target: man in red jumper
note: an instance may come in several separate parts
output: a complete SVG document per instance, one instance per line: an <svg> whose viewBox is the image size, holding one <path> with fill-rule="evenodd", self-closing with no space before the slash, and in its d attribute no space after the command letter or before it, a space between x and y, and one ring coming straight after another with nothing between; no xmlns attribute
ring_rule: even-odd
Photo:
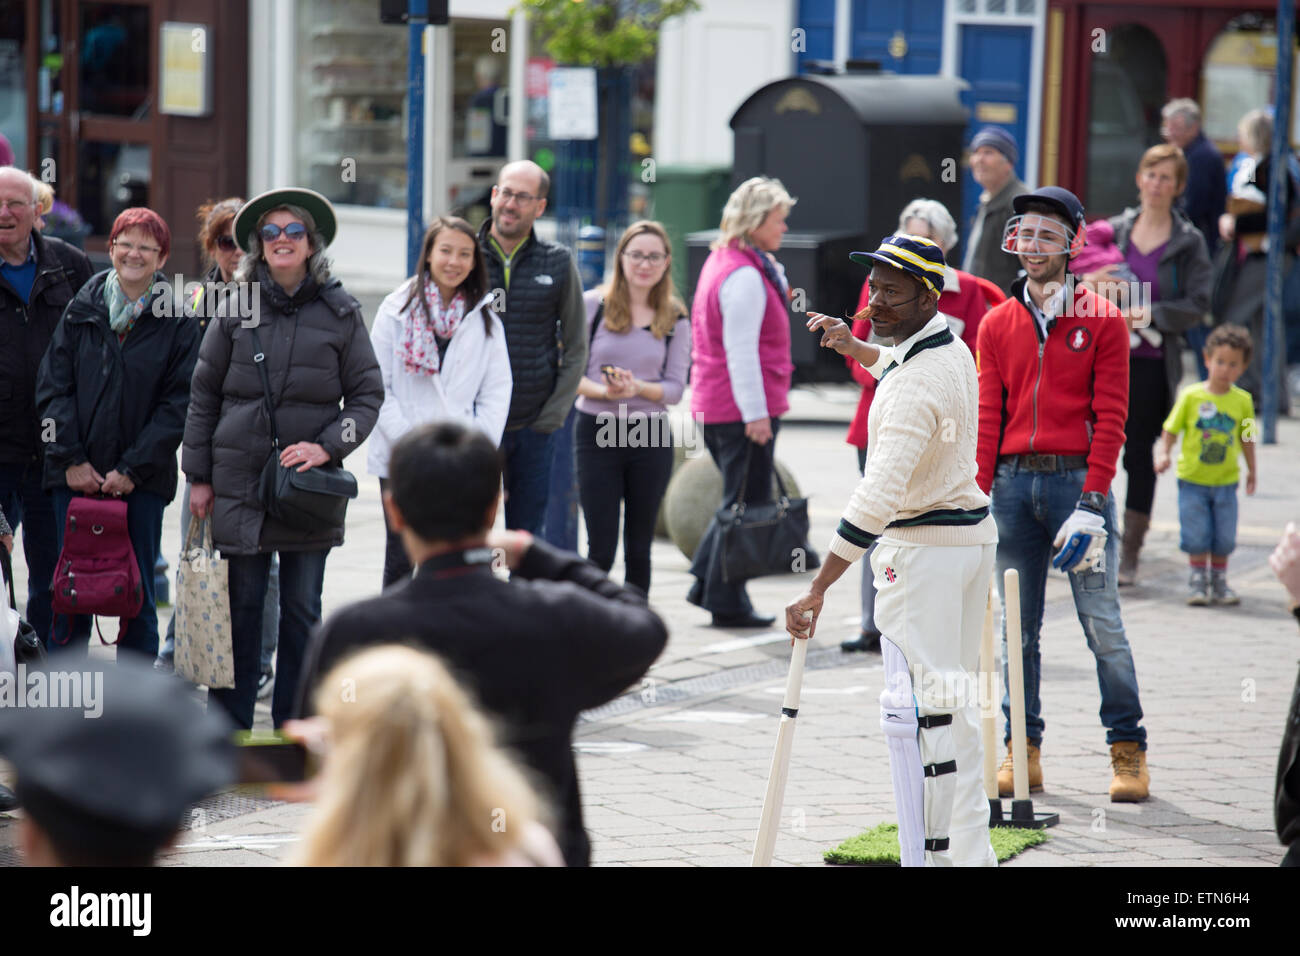
<svg viewBox="0 0 1300 956"><path fill-rule="evenodd" d="M1146 800L1149 790L1144 727L1134 664L1118 608L1116 511L1109 489L1123 441L1128 402L1128 328L1117 309L1068 277L1067 263L1084 246L1084 210L1078 199L1066 189L1051 186L1017 196L1004 233L1003 252L1017 255L1026 274L1012 284L1009 299L986 314L979 328L977 356L980 400L977 485L990 495L999 538L996 565L1000 593L1006 568L1019 570L1028 768L1031 792L1043 789L1040 750L1044 726L1040 696L1041 663L1039 645L1048 562L1069 575L1077 614L1097 663L1102 722L1106 727L1114 774L1109 790L1112 802ZM1001 796L1012 795L1013 766L1010 747L997 777ZM1010 700L1004 695L1005 741L1010 742Z"/></svg>

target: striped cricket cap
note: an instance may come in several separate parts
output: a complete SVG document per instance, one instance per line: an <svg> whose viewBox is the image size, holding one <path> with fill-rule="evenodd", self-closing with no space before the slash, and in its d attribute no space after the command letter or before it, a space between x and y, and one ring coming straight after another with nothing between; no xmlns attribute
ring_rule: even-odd
<svg viewBox="0 0 1300 956"><path fill-rule="evenodd" d="M886 237L875 252L851 252L850 257L853 261L868 265L873 261L895 267L919 279L931 291L939 295L943 288L946 263L941 248L931 240L917 236L899 233Z"/></svg>

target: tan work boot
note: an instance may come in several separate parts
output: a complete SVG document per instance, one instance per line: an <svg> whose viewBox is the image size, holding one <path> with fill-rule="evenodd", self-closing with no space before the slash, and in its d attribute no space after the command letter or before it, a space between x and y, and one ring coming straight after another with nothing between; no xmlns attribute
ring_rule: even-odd
<svg viewBox="0 0 1300 956"><path fill-rule="evenodd" d="M1011 744L1008 743L1006 756L997 773L998 791L1000 797L1014 797L1014 764ZM1028 781L1030 793L1034 793L1043 791L1043 778L1040 757L1040 748L1027 742Z"/></svg>
<svg viewBox="0 0 1300 956"><path fill-rule="evenodd" d="M1148 798L1150 780L1145 753L1137 741L1120 741L1111 745L1111 760L1114 774L1109 790L1111 802L1140 802Z"/></svg>
<svg viewBox="0 0 1300 956"><path fill-rule="evenodd" d="M1139 560L1139 555L1150 524L1150 515L1128 509L1125 513L1125 522L1121 547L1121 559L1117 577L1118 586L1130 586L1135 584Z"/></svg>

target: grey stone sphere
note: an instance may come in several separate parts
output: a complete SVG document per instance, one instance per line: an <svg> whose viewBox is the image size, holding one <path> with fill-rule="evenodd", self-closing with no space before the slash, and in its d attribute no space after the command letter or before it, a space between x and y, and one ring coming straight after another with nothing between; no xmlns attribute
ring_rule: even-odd
<svg viewBox="0 0 1300 956"><path fill-rule="evenodd" d="M700 540L717 510L721 506L723 485L722 476L711 456L706 454L685 461L670 481L661 511L665 518L669 535L674 543L688 559L693 559ZM798 497L799 489L789 469L778 460L775 466L790 496ZM772 489L773 498L778 493L774 479Z"/></svg>

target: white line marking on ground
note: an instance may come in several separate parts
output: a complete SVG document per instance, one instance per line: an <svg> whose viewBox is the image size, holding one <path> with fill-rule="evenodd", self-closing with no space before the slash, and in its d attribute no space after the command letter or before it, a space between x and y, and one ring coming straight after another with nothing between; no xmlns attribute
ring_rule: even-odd
<svg viewBox="0 0 1300 956"><path fill-rule="evenodd" d="M650 749L649 745L641 743L628 741L580 741L573 744L573 749L579 752L598 755L628 753L642 751Z"/></svg>
<svg viewBox="0 0 1300 956"><path fill-rule="evenodd" d="M867 687L862 684L843 688L810 687L805 685L800 692L804 695L843 695L858 694L868 691ZM764 692L775 694L784 694L786 686L782 685L763 688Z"/></svg>
<svg viewBox="0 0 1300 956"><path fill-rule="evenodd" d="M172 850L247 849L268 849L299 841L302 837L298 834L268 834L264 835L246 835L212 836L194 842L175 845Z"/></svg>
<svg viewBox="0 0 1300 956"><path fill-rule="evenodd" d="M699 651L699 656L729 652L789 640L788 632L772 630L749 638L738 638L707 645Z"/></svg>
<svg viewBox="0 0 1300 956"><path fill-rule="evenodd" d="M757 713L745 712L705 711L680 711L651 718L656 721L689 723L693 722L708 723L739 724L758 719L763 719L766 715Z"/></svg>

